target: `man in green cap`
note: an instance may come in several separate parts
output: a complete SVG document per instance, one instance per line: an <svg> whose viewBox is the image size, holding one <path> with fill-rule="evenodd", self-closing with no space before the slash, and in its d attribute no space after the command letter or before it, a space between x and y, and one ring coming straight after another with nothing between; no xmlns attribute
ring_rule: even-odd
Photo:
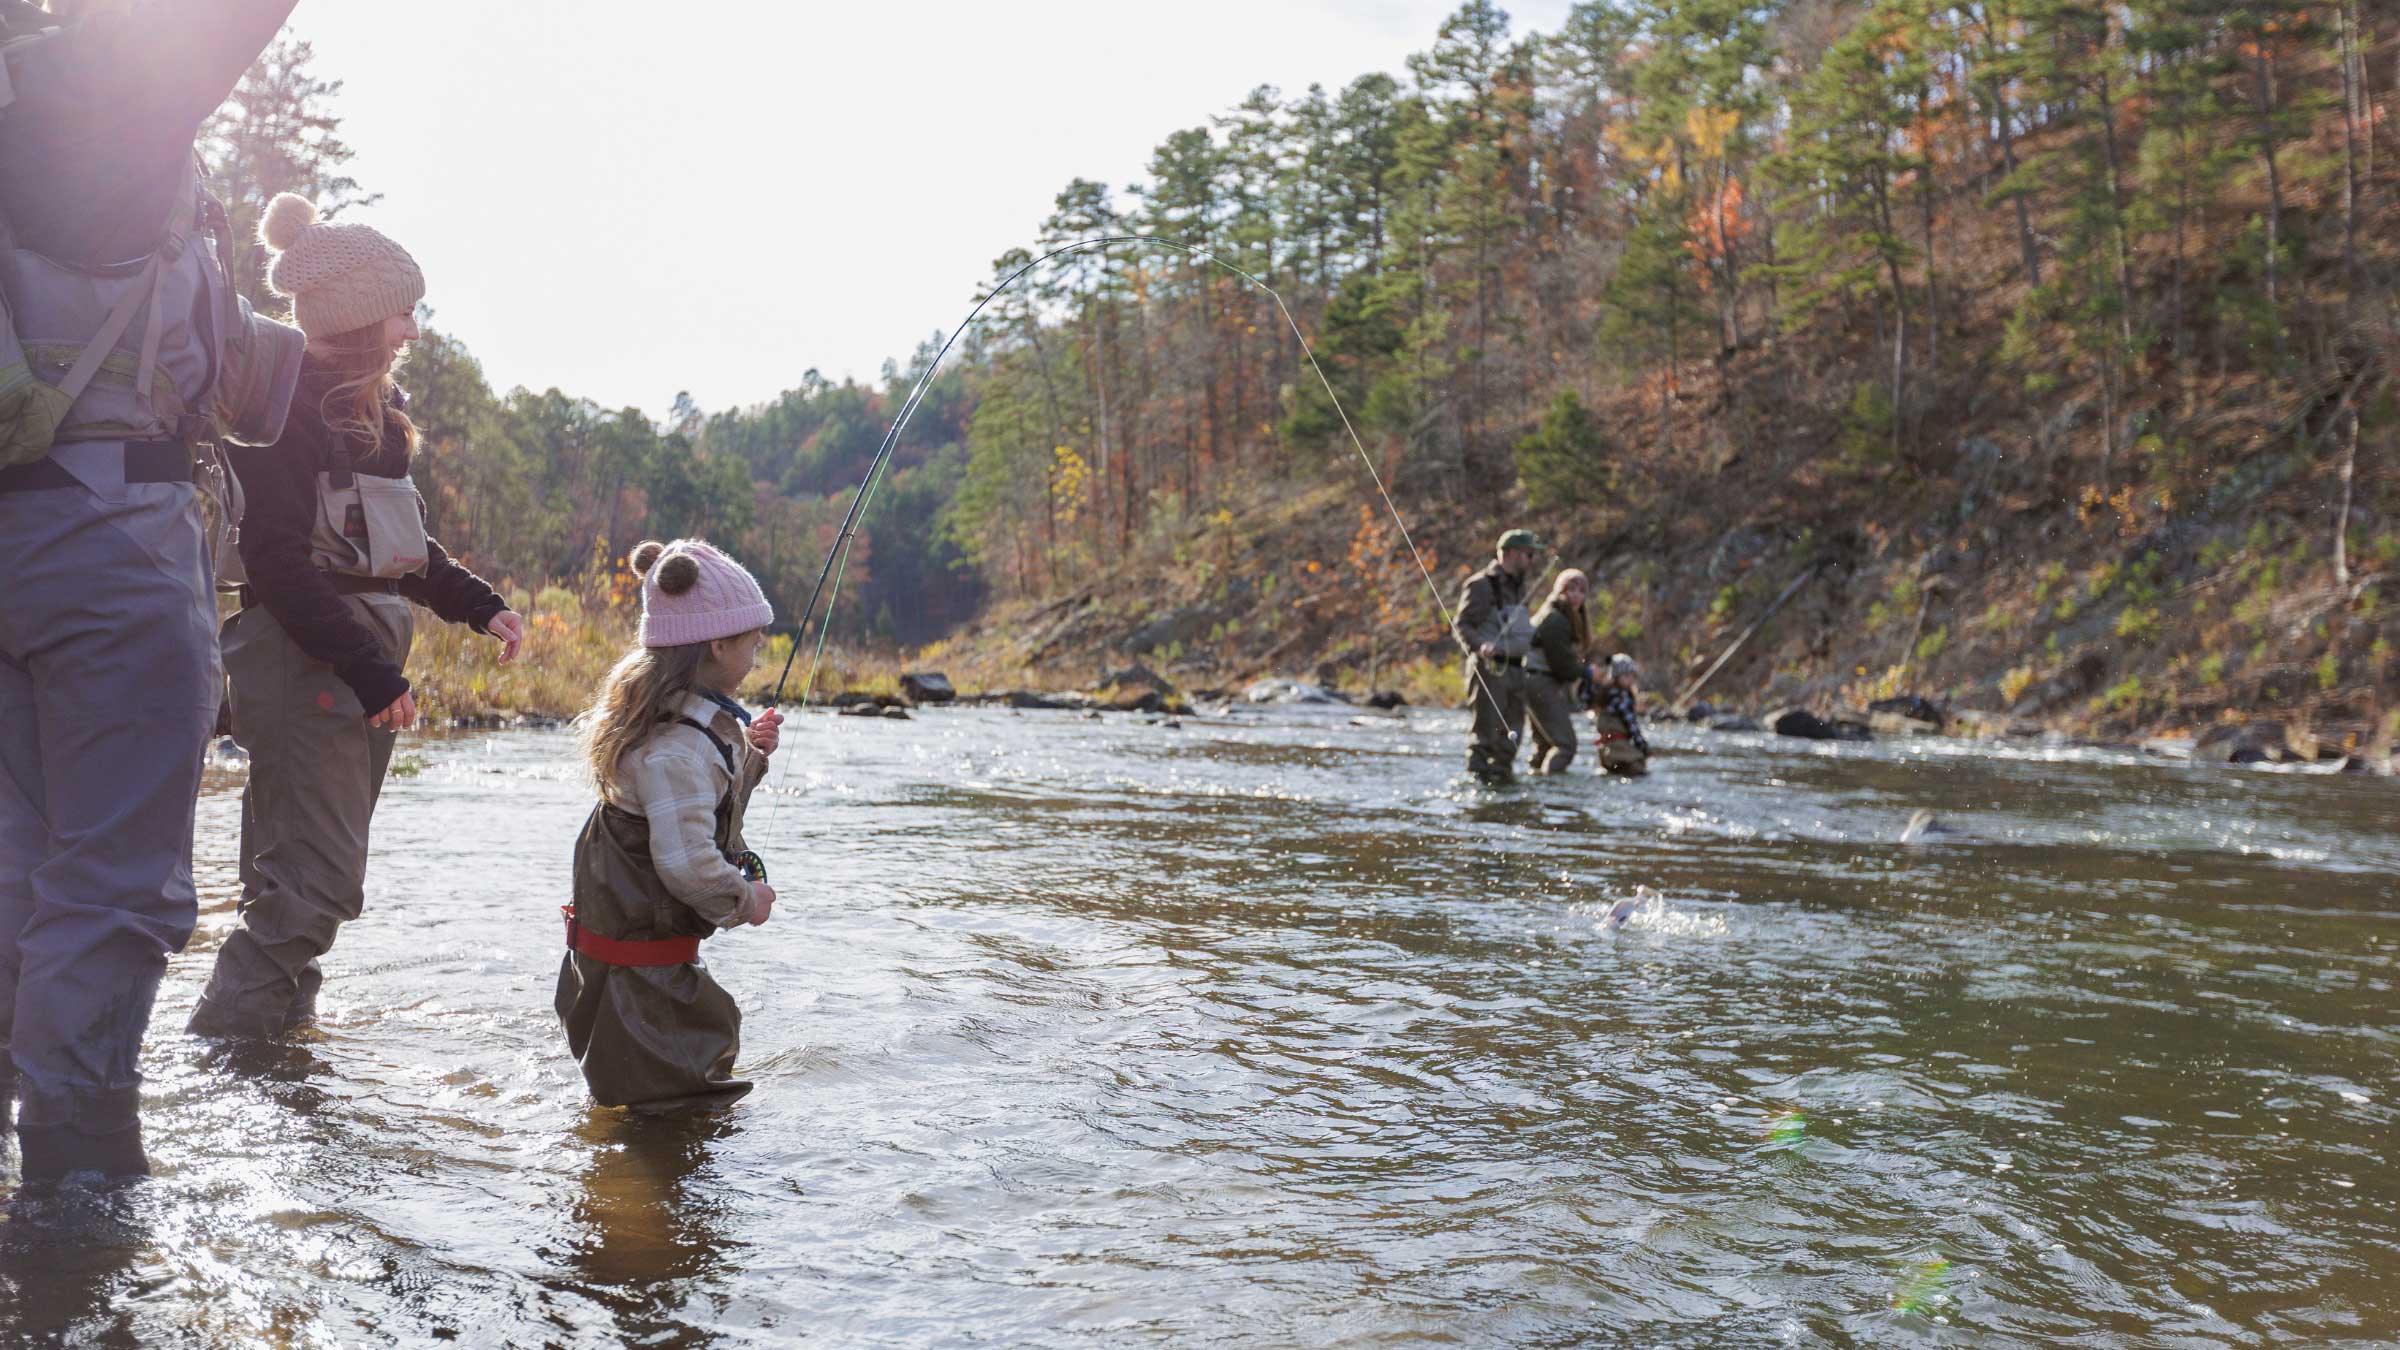
<svg viewBox="0 0 2400 1350"><path fill-rule="evenodd" d="M1468 763L1469 772L1488 783L1513 781L1515 756L1526 714L1526 676L1523 660L1533 644L1533 624L1524 598L1533 562L1541 546L1533 532L1512 528L1499 538L1494 561L1467 581L1457 608L1453 631L1467 653L1466 692L1473 718Z"/></svg>

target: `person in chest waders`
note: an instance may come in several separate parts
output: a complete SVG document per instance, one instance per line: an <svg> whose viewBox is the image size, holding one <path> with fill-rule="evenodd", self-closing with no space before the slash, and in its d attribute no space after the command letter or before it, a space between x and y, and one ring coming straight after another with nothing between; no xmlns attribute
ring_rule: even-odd
<svg viewBox="0 0 2400 1350"><path fill-rule="evenodd" d="M412 315L425 286L415 261L394 242L364 225L320 223L307 199L282 193L262 216L261 238L274 255L268 283L291 301L308 346L283 436L269 447L238 449L230 456L244 504L236 551L223 570L241 580L241 609L223 628L235 736L251 755L242 808L240 924L227 936L188 1027L194 1035L273 1037L313 1017L321 978L319 960L363 907L370 824L398 733L417 720L413 694L403 671L413 639L412 603L499 640L501 662L513 661L523 637L522 620L489 585L455 561L426 532L421 499L409 475L419 436L392 375L407 342L419 335Z"/></svg>
<svg viewBox="0 0 2400 1350"><path fill-rule="evenodd" d="M1594 676L1590 664L1590 631L1585 608L1589 587L1587 574L1572 568L1559 573L1548 599L1534 617L1534 641L1526 660L1526 689L1532 765L1537 773L1552 775L1565 773L1575 758L1578 738L1574 715Z"/></svg>
<svg viewBox="0 0 2400 1350"><path fill-rule="evenodd" d="M291 13L293 0L120 0L51 10L0 0L0 524L9 573L0 609L0 1135L14 1127L23 1182L141 1177L150 1171L138 1118L140 1046L169 953L182 948L197 922L191 863L195 797L221 687L205 501L220 489L218 444L274 442L293 394L302 335L254 314L227 278L225 211L202 191L193 138Z"/></svg>
<svg viewBox="0 0 2400 1350"><path fill-rule="evenodd" d="M1473 718L1467 770L1488 784L1513 781L1516 751L1526 714L1526 658L1533 646L1533 625L1525 601L1527 578L1540 543L1531 532L1516 528L1500 536L1494 561L1467 581L1455 616L1454 633L1469 654L1464 688Z"/></svg>
<svg viewBox="0 0 2400 1350"><path fill-rule="evenodd" d="M1650 747L1640 728L1636 712L1640 670L1633 657L1620 652L1610 658L1607 677L1597 691L1592 710L1601 769L1609 773L1635 777L1646 772Z"/></svg>
<svg viewBox="0 0 2400 1350"><path fill-rule="evenodd" d="M731 1104L751 1088L731 1074L739 1046L740 1010L698 957L700 940L723 928L767 923L776 897L762 863L743 841L743 812L779 741L781 714L772 710L754 719L730 697L753 668L774 613L753 577L735 561L701 541L639 544L629 561L642 578L641 647L618 663L579 724L588 764L601 795L576 843L573 890L554 1004L595 1103L654 1111Z"/></svg>

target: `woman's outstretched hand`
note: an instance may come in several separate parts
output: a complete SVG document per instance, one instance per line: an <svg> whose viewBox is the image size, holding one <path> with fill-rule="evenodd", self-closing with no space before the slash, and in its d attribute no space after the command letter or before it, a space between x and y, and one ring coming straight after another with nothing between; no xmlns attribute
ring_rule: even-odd
<svg viewBox="0 0 2400 1350"><path fill-rule="evenodd" d="M512 610L503 610L486 622L486 633L503 643L499 663L504 665L512 662L518 654L524 639L524 622L521 616Z"/></svg>
<svg viewBox="0 0 2400 1350"><path fill-rule="evenodd" d="M751 746L761 755L771 755L778 747L783 716L779 709L771 708L753 720L746 733Z"/></svg>

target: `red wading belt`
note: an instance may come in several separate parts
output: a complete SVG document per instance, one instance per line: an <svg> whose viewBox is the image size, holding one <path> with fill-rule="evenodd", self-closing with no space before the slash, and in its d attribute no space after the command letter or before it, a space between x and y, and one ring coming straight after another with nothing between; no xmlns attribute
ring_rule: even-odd
<svg viewBox="0 0 2400 1350"><path fill-rule="evenodd" d="M609 965L629 967L658 967L692 963L698 959L701 939L697 936L646 940L623 940L611 938L580 928L571 903L560 907L566 922L569 949Z"/></svg>
<svg viewBox="0 0 2400 1350"><path fill-rule="evenodd" d="M1629 741L1631 737L1626 733L1611 733L1603 732L1595 735L1595 744Z"/></svg>

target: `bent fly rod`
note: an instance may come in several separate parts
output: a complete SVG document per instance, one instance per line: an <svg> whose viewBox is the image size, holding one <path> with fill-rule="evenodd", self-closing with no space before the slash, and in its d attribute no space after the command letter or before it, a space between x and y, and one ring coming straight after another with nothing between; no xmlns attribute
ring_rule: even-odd
<svg viewBox="0 0 2400 1350"><path fill-rule="evenodd" d="M774 703L784 702L785 687L811 618L817 618L817 640L799 700L806 704L824 655L832 606L862 514L876 490L900 438L951 349L994 299L1039 265L1060 256L1116 244L1139 243L1173 250L1223 269L1270 297L1300 346L1307 363L1320 382L1363 466L1401 536L1453 644L1473 663L1478 655L1456 632L1454 614L1445 603L1400 512L1308 340L1279 292L1243 269L1199 247L1163 237L1129 234L1092 237L1067 243L1035 257L1010 273L981 298L947 338L917 379L879 445L845 515L805 607L795 624L793 644L773 692ZM1470 681L1498 715L1501 707L1483 679ZM827 603L823 617L816 615L820 599ZM834 589L833 599L826 596L829 583Z"/></svg>

